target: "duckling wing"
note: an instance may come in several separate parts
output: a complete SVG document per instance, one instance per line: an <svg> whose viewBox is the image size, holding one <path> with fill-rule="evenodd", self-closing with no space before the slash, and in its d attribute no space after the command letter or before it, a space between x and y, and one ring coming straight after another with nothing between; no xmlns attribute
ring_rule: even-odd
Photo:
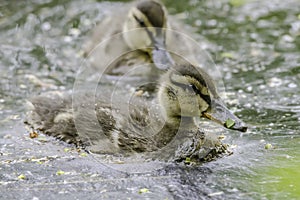
<svg viewBox="0 0 300 200"><path fill-rule="evenodd" d="M155 132L153 126L157 128L157 121L154 125L148 103L143 101L133 101L126 104L125 97L119 98L113 103L108 96L99 96L95 99L94 93L83 92L76 95L76 100L74 100L74 94L57 92L49 92L33 98L32 98L25 122L32 129L41 131L46 134L57 138L66 142L75 144L79 146L83 146L90 151L97 153L117 153L120 149L129 152L139 152L149 150L149 144L153 143L149 134ZM102 91L103 95L107 92Z"/></svg>
<svg viewBox="0 0 300 200"><path fill-rule="evenodd" d="M44 133L61 139L67 142L77 144L78 140L73 118L71 98L65 98L65 95L59 92L49 92L45 94L35 97L30 100L30 111L28 111L26 118L24 122L30 127L36 130L42 131Z"/></svg>

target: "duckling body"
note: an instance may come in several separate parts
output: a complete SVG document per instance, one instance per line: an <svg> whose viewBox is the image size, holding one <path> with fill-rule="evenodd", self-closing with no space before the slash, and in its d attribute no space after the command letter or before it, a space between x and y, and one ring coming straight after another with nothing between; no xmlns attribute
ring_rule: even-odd
<svg viewBox="0 0 300 200"><path fill-rule="evenodd" d="M176 65L165 73L160 80L158 92L156 97L152 98L140 96L136 96L123 88L119 91L112 92L111 88L101 88L100 92L95 96L86 92L75 94L50 93L33 98L31 101L32 106L27 119L26 123L32 128L71 143L86 147L89 151L100 153L120 153L125 154L145 152L164 152L157 155L165 157L166 155L170 156L183 149L182 144L189 140L195 151L201 151L202 159L212 151L218 149L222 144L215 136L207 135L200 128L195 119L205 116L204 113L215 113L213 102L219 99L213 84L204 72L196 67L191 65L185 66ZM242 122L227 110L221 103L215 106L222 106L222 113L234 120L235 126L226 128L235 129L245 131L245 127ZM214 151L217 155L220 151Z"/></svg>
<svg viewBox="0 0 300 200"><path fill-rule="evenodd" d="M200 131L191 119L183 119L184 123L180 126L181 119L165 119L157 98L149 98L134 96L134 93L130 94L126 91L120 91L120 93L114 96L113 102L106 97L110 96L108 87L105 92L103 86L100 94L97 94L96 102L93 102L93 94L87 92L83 92L76 97L80 99L81 104L72 105L72 93L51 92L35 97L31 101L31 110L25 122L32 128L40 131L48 135L53 136L66 142L85 147L93 152L104 153L122 153L124 154L136 152L149 152L158 150L171 142L178 132L192 133ZM103 147L102 141L108 139L105 150ZM92 123L95 121L89 120L95 116L98 124ZM130 102L125 100L130 98Z"/></svg>

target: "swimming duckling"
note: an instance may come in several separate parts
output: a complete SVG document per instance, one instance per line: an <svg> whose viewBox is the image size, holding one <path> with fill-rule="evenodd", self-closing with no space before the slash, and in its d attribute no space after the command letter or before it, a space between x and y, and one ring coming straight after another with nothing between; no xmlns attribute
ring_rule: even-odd
<svg viewBox="0 0 300 200"><path fill-rule="evenodd" d="M85 54L97 71L102 70L101 72L112 75L123 75L133 68L132 67L154 62L157 69L154 69L151 65L151 69L143 70L143 74L145 74L149 77L156 79L158 74L162 72L158 69L166 69L174 64L174 58L177 64L183 61L182 57L189 60L192 64L197 62L189 57L200 56L199 50L199 46L195 44L189 45L192 41L188 41L186 36L180 35L184 30L183 26L171 17L169 17L165 8L161 3L153 0L143 0L123 7L117 10L107 17L97 26L92 37L84 46L84 50ZM175 29L181 32L173 31L170 29ZM171 57L169 51L173 52Z"/></svg>
<svg viewBox="0 0 300 200"><path fill-rule="evenodd" d="M201 128L201 124L197 124L197 119L201 117L207 118L216 122L227 128L245 132L247 128L245 124L227 109L222 102L210 77L201 69L192 65L174 65L159 79L158 92L156 98L152 99L147 99L130 94L122 87L121 93L108 96L107 93L111 92L111 88L101 88L101 93L94 99L92 94L83 93L79 94L73 94L73 102L71 94L51 93L34 97L31 101L31 109L25 122L32 128L58 138L67 142L85 146L89 151L100 153L121 153L144 152L153 152L162 151L164 155L168 154L173 155L183 142L192 137L196 137L197 149L205 150L204 156L222 144L217 138L205 133ZM226 120L230 119L234 123L230 126L226 126ZM126 93L128 97L130 101L126 102Z"/></svg>

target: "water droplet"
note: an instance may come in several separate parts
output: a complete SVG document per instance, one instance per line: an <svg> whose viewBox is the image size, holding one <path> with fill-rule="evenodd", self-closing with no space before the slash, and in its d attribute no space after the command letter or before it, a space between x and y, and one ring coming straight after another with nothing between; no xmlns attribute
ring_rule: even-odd
<svg viewBox="0 0 300 200"><path fill-rule="evenodd" d="M244 105L246 109L247 108L251 108L252 105L249 103L248 103Z"/></svg>
<svg viewBox="0 0 300 200"><path fill-rule="evenodd" d="M288 86L290 88L296 88L298 86L294 83L289 83Z"/></svg>
<svg viewBox="0 0 300 200"><path fill-rule="evenodd" d="M21 84L18 86L22 89L27 89L27 86L23 84Z"/></svg>
<svg viewBox="0 0 300 200"><path fill-rule="evenodd" d="M276 87L282 85L282 80L276 77L274 77L270 79L268 83L269 86L272 87Z"/></svg>
<svg viewBox="0 0 300 200"><path fill-rule="evenodd" d="M67 42L68 43L72 41L72 38L69 36L65 36L64 38L64 42Z"/></svg>
<svg viewBox="0 0 300 200"><path fill-rule="evenodd" d="M210 20L207 21L207 26L213 27L217 25L217 21L214 19Z"/></svg>
<svg viewBox="0 0 300 200"><path fill-rule="evenodd" d="M201 26L202 25L202 21L198 19L194 22L195 26Z"/></svg>
<svg viewBox="0 0 300 200"><path fill-rule="evenodd" d="M41 29L44 31L49 31L51 28L51 24L49 22L45 22L41 25Z"/></svg>
<svg viewBox="0 0 300 200"><path fill-rule="evenodd" d="M253 90L252 86L249 86L245 89L249 92L252 92Z"/></svg>
<svg viewBox="0 0 300 200"><path fill-rule="evenodd" d="M265 89L267 87L264 85L260 85L259 88L261 89Z"/></svg>
<svg viewBox="0 0 300 200"><path fill-rule="evenodd" d="M285 35L283 36L282 37L283 41L288 42L293 42L294 41L294 37L293 39L290 35Z"/></svg>
<svg viewBox="0 0 300 200"><path fill-rule="evenodd" d="M69 34L76 37L80 35L81 33L82 32L78 29L76 28L72 28L69 30Z"/></svg>

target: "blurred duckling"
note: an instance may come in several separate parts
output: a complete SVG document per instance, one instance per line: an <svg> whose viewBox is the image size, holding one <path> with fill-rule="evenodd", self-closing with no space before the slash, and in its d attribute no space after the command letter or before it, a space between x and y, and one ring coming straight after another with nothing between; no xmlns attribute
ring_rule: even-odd
<svg viewBox="0 0 300 200"><path fill-rule="evenodd" d="M175 31L170 31L173 29L183 32L187 28L172 16L168 16L166 9L160 2L152 0L143 0L126 5L121 8L114 8L114 12L110 15L104 18L96 28L90 40L84 46L85 55L89 60L92 65L98 72L113 75L124 75L134 67L151 63L155 63L145 70L140 71L136 70L137 75L145 75L153 79L157 79L159 73L160 74L162 69L166 69L173 65L175 60L176 64L186 62L185 59L192 63L196 63L195 56L200 56L199 50L199 46L194 44L190 45L186 38ZM172 57L167 51L172 51Z"/></svg>

